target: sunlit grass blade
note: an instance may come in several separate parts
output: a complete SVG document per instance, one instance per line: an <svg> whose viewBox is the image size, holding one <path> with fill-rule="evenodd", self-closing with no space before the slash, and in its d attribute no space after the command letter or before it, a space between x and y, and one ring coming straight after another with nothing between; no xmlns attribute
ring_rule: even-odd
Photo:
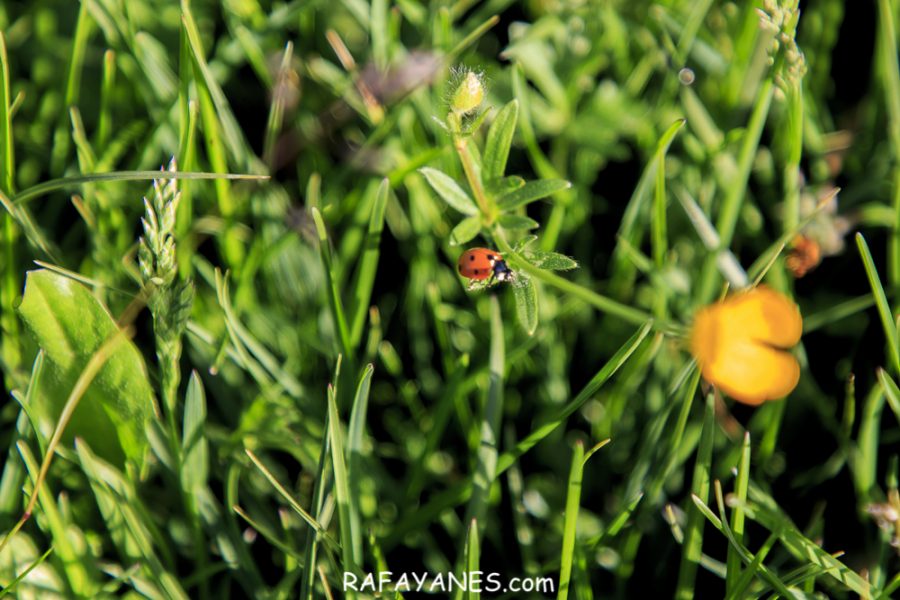
<svg viewBox="0 0 900 600"><path fill-rule="evenodd" d="M320 537L332 551L341 552L341 545L335 540L331 536L321 523L312 517L299 503L293 496L277 479L274 475L250 449L245 449L246 454L257 468L265 477L284 500L286 500L291 507Z"/></svg>
<svg viewBox="0 0 900 600"><path fill-rule="evenodd" d="M329 288L329 301L338 345L341 354L349 357L353 356L351 338L341 297L339 283L334 269L332 252L324 221L318 209L314 207L311 209L319 242L319 252Z"/></svg>
<svg viewBox="0 0 900 600"><path fill-rule="evenodd" d="M753 554L735 539L729 528L727 523L714 514L707 504L694 494L691 498L699 514L706 518L709 522L727 538L733 547L737 550L743 561L751 565L755 565L760 575L772 588L776 590L786 598L793 598L794 595L781 580L779 577L759 561L755 561Z"/></svg>
<svg viewBox="0 0 900 600"><path fill-rule="evenodd" d="M702 555L703 537L703 514L697 510L689 507L687 524L685 528L681 563L675 597L680 600L693 598L697 566ZM709 498L710 474L715 425L714 393L708 393L706 399L706 407L700 441L696 459L691 488L693 497L701 499Z"/></svg>
<svg viewBox="0 0 900 600"><path fill-rule="evenodd" d="M864 502L871 500L876 491L876 480L878 468L878 457L882 416L886 394L882 386L873 386L867 395L863 405L859 425L857 441L858 453L851 454L850 459L852 467L851 471L859 499ZM882 379L883 384L887 384L887 379ZM879 369L880 373L884 373L883 369Z"/></svg>
<svg viewBox="0 0 900 600"><path fill-rule="evenodd" d="M188 2L182 0L182 20L189 44L195 67L200 76L197 80L198 86L202 86L209 95L215 107L215 118L221 126L222 137L228 150L235 162L242 167L256 172L260 171L259 161L249 150L250 146L245 140L227 99L212 73L205 57L199 31Z"/></svg>
<svg viewBox="0 0 900 600"><path fill-rule="evenodd" d="M12 195L14 191L14 178L15 170L12 122L10 107L12 100L10 93L10 77L9 64L6 43L6 38L3 32L0 32L0 190L8 195Z"/></svg>
<svg viewBox="0 0 900 600"><path fill-rule="evenodd" d="M479 567L480 561L480 543L478 529L478 523L476 519L471 519L467 532L466 547L464 559L467 571L470 575L480 571ZM470 586L465 595L466 600L476 600L480 599L480 586Z"/></svg>
<svg viewBox="0 0 900 600"><path fill-rule="evenodd" d="M648 213L647 203L650 197L650 185L656 181L658 168L665 156L674 138L685 122L682 118L670 125L658 142L655 154L655 160L650 160L645 167L624 211L617 233L617 238L625 241L632 247L639 247L644 233L645 224L647 220L642 218ZM616 265L613 283L614 287L622 287L634 277L634 269L624 257L618 243L613 253L613 261Z"/></svg>
<svg viewBox="0 0 900 600"><path fill-rule="evenodd" d="M656 163L655 171L656 177L653 207L651 222L653 259L657 267L662 267L668 250L667 220L666 211L667 205L666 182L666 154L675 136L685 123L685 119L679 119L672 124L661 137L657 145L656 152L653 159Z"/></svg>
<svg viewBox="0 0 900 600"><path fill-rule="evenodd" d="M285 46L279 69L276 78L275 87L272 94L272 101L265 131L263 146L264 150L263 154L264 160L271 169L274 165L274 152L276 141L283 127L285 103L290 92L290 75L292 66L293 48L293 43L289 40Z"/></svg>
<svg viewBox="0 0 900 600"><path fill-rule="evenodd" d="M894 374L900 374L900 342L890 306L887 300L884 289L865 239L861 233L856 233L856 239L857 245L875 300L884 331L891 366Z"/></svg>
<svg viewBox="0 0 900 600"><path fill-rule="evenodd" d="M349 500L354 508L350 511L351 521L351 532L354 537L353 542L354 551L359 553L353 556L358 565L363 563L362 544L361 505L364 501L364 496L370 493L364 489L364 483L367 478L365 467L365 460L368 454L365 438L365 431L371 382L374 370L373 366L369 364L364 368L355 394L350 417L346 447L347 451L347 474L348 486L350 491Z"/></svg>
<svg viewBox="0 0 900 600"><path fill-rule="evenodd" d="M17 585L29 575L29 573L45 561L53 551L53 547L51 547L30 564L10 582L4 584L3 589L0 589L0 599L8 595L8 594L16 591Z"/></svg>
<svg viewBox="0 0 900 600"><path fill-rule="evenodd" d="M52 192L88 183L115 181L127 181L169 179L183 179L196 180L200 179L255 180L261 180L268 179L268 176L260 175L181 171L173 172L158 170L150 170L148 171L118 171L61 178L48 181L28 188L13 196L11 200L16 203L22 203Z"/></svg>
<svg viewBox="0 0 900 600"><path fill-rule="evenodd" d="M353 564L362 564L361 534L354 531L354 521L358 522L358 516L353 517L354 505L350 499L350 486L348 478L345 455L344 439L336 401L336 390L333 385L329 385L327 393L328 399L328 435L330 440L332 465L334 476L334 491L337 504L344 570L349 570ZM354 596L348 593L348 597Z"/></svg>
<svg viewBox="0 0 900 600"><path fill-rule="evenodd" d="M43 485L36 489L32 488L32 494L36 493L40 501L40 507L54 550L54 555L62 561L69 585L76 594L88 597L94 594L98 588L94 576L82 560L82 551L76 546L74 533L69 530L71 523L67 522L52 492ZM25 441L19 441L16 445L26 469L32 486L36 485L40 466ZM15 533L13 529L7 536Z"/></svg>
<svg viewBox="0 0 900 600"><path fill-rule="evenodd" d="M751 482L749 489L750 503L744 507L747 518L755 521L770 531L778 533L781 545L799 560L815 565L827 568L828 575L864 597L875 597L882 592L864 579L857 573L800 532L787 516L780 511L772 498L762 492Z"/></svg>
<svg viewBox="0 0 900 600"><path fill-rule="evenodd" d="M885 393L889 405L894 412L899 422L900 420L900 388L892 378L882 369L878 369L877 373L878 379Z"/></svg>
<svg viewBox="0 0 900 600"><path fill-rule="evenodd" d="M742 505L746 502L749 480L750 458L750 434L746 431L742 444L739 464L737 470L737 477L735 481L735 494L740 503L733 509L731 519L731 528L737 541L743 543L744 525L744 515ZM737 581L741 576L741 559L736 550L733 546L729 546L728 554L726 563L728 568L726 580L726 592L730 593L736 586Z"/></svg>
<svg viewBox="0 0 900 600"><path fill-rule="evenodd" d="M585 461L583 444L579 439L574 446L568 482L563 527L563 542L561 554L561 565L557 598L561 600L566 600L569 594L576 539L577 523L581 494L584 465Z"/></svg>
<svg viewBox="0 0 900 600"><path fill-rule="evenodd" d="M369 219L368 228L364 242L363 254L359 262L354 288L350 341L352 348L357 348L360 344L368 311L379 260L381 237L384 225L384 217L390 191L388 179L384 179L379 186Z"/></svg>

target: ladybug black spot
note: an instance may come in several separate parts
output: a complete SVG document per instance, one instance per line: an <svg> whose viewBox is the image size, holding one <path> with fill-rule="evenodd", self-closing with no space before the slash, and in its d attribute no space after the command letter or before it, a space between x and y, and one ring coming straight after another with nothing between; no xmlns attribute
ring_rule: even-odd
<svg viewBox="0 0 900 600"><path fill-rule="evenodd" d="M470 262L475 261L475 257L474 255L470 255L469 258Z"/></svg>
<svg viewBox="0 0 900 600"><path fill-rule="evenodd" d="M473 272L475 273L473 274L477 274L476 275L480 273L480 269L475 268Z"/></svg>

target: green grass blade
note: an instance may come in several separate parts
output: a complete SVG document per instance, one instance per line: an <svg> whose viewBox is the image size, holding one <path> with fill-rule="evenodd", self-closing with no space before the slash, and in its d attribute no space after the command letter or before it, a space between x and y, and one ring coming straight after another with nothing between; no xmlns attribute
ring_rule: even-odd
<svg viewBox="0 0 900 600"><path fill-rule="evenodd" d="M17 575L12 581L5 583L3 589L0 589L0 599L15 591L17 584L26 578L30 572L44 562L50 555L53 551L53 547L51 547L30 564L27 568Z"/></svg>
<svg viewBox="0 0 900 600"><path fill-rule="evenodd" d="M12 195L14 191L14 180L15 168L12 123L10 107L12 100L10 93L10 75L5 34L0 30L0 190L8 195Z"/></svg>
<svg viewBox="0 0 900 600"><path fill-rule="evenodd" d="M205 392L198 374L195 370L190 377L185 398L182 437L182 453L183 457L182 478L182 487L189 492L205 487L207 483L208 469L208 444L204 429L207 416Z"/></svg>
<svg viewBox="0 0 900 600"><path fill-rule="evenodd" d="M480 571L479 567L480 561L480 544L478 530L478 524L476 519L471 519L467 534L465 557L465 561L467 572L470 576L475 573ZM480 586L471 585L467 591L465 597L468 600L479 600L481 596L479 590Z"/></svg>
<svg viewBox="0 0 900 600"><path fill-rule="evenodd" d="M357 564L363 564L362 547L361 505L364 494L368 494L363 484L367 477L365 461L368 452L365 441L365 429L370 390L374 367L370 364L365 367L359 381L351 411L346 448L348 459L347 471L350 493L349 498L353 508L350 513L352 521L351 530L353 537L354 559Z"/></svg>
<svg viewBox="0 0 900 600"><path fill-rule="evenodd" d="M886 396L888 403L895 414L896 418L900 421L900 388L892 378L882 369L878 369L877 376Z"/></svg>
<svg viewBox="0 0 900 600"><path fill-rule="evenodd" d="M268 176L261 175L197 172L149 170L147 171L117 171L61 178L48 181L23 190L10 199L16 203L23 203L55 191L69 188L88 183L115 181L155 180L162 179L197 180L201 179L208 180L267 180Z"/></svg>
<svg viewBox="0 0 900 600"><path fill-rule="evenodd" d="M215 118L221 126L222 138L229 152L237 165L256 172L260 172L260 165L256 157L252 155L249 145L244 138L240 128L228 102L221 88L214 77L206 60L199 31L189 4L186 0L182 0L182 21L188 40L194 65L200 76L197 82L198 86L202 86L209 95L215 108Z"/></svg>
<svg viewBox="0 0 900 600"><path fill-rule="evenodd" d="M861 233L856 233L856 241L875 300L885 333L892 370L896 374L900 374L900 344L890 305L888 303L884 289L865 239Z"/></svg>
<svg viewBox="0 0 900 600"><path fill-rule="evenodd" d="M263 152L264 161L271 170L274 166L275 157L274 152L276 143L284 123L284 112L287 95L291 93L290 76L292 72L293 43L289 41L285 46L272 95L272 101L264 135Z"/></svg>
<svg viewBox="0 0 900 600"><path fill-rule="evenodd" d="M245 452L251 461L270 483L273 487L288 503L291 507L317 534L320 538L324 540L331 550L337 552L341 552L341 546L338 542L334 540L322 524L310 515L277 479L274 475L250 449L245 449Z"/></svg>
<svg viewBox="0 0 900 600"><path fill-rule="evenodd" d="M741 503L732 510L731 523L731 528L737 541L743 543L744 525L744 514L742 506L746 501L748 492L750 461L750 435L747 431L744 436L735 484L735 494ZM737 583L741 576L741 559L734 546L729 546L727 560L726 593L730 593L737 587Z"/></svg>
<svg viewBox="0 0 900 600"><path fill-rule="evenodd" d="M360 544L359 548L354 547L354 539L359 540L361 544L361 535L353 531L354 515L353 517L354 505L350 499L350 487L345 459L345 450L336 399L336 390L334 386L329 385L327 394L328 398L328 435L330 440L332 465L334 476L334 489L339 519L339 525L343 562L343 569L350 570L352 564L362 564L362 549ZM347 597L355 597L349 593Z"/></svg>
<svg viewBox="0 0 900 600"><path fill-rule="evenodd" d="M326 277L330 293L329 298L332 315L335 328L335 332L341 353L348 357L352 357L352 344L341 297L339 285L334 268L332 251L323 219L318 209L314 207L311 209L319 241L319 253Z"/></svg>
<svg viewBox="0 0 900 600"><path fill-rule="evenodd" d="M688 513L688 520L685 531L682 557L675 597L677 600L693 598L696 573L702 554L703 536L703 514L697 509L690 509ZM700 443L697 454L692 483L692 495L701 501L709 496L710 480L710 469L715 428L714 394L710 393L706 399L706 406Z"/></svg>
<svg viewBox="0 0 900 600"><path fill-rule="evenodd" d="M350 338L352 348L358 348L362 337L366 316L368 312L379 259L381 237L384 225L384 218L390 192L389 181L385 178L378 188L375 199L369 219L368 229L365 237L363 255L359 263L354 289Z"/></svg>
<svg viewBox="0 0 900 600"><path fill-rule="evenodd" d="M563 527L563 541L561 555L561 564L557 600L564 600L568 598L571 581L572 569L574 556L578 516L581 494L584 464L584 445L579 439L574 446L568 482Z"/></svg>
<svg viewBox="0 0 900 600"><path fill-rule="evenodd" d="M670 126L659 140L654 158L656 165L655 171L656 177L653 210L651 222L652 242L652 249L654 261L657 267L661 268L664 264L665 256L668 251L666 207L667 203L666 184L666 169L665 164L666 154L675 136L685 123L685 119L679 119Z"/></svg>
<svg viewBox="0 0 900 600"><path fill-rule="evenodd" d="M766 122L774 93L774 84L771 77L766 77L756 96L756 101L742 141L737 160L738 171L729 183L719 214L717 229L722 249L730 247L744 200L751 171L758 149L763 128ZM698 300L703 303L709 302L714 296L716 292L715 265L714 260L709 260L705 265L700 281Z"/></svg>

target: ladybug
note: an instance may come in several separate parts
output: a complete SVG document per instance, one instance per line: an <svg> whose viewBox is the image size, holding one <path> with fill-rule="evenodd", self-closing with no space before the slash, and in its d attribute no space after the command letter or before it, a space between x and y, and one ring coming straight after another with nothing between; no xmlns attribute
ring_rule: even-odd
<svg viewBox="0 0 900 600"><path fill-rule="evenodd" d="M498 252L485 248L471 248L461 255L458 262L458 270L461 275L474 281L481 281L489 278L489 286L494 280L501 281L509 281L513 276L513 272Z"/></svg>

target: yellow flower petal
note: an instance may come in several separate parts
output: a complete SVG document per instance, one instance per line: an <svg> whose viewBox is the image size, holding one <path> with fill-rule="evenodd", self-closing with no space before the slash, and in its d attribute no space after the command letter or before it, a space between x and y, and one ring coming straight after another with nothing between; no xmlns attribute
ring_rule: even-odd
<svg viewBox="0 0 900 600"><path fill-rule="evenodd" d="M702 373L705 379L713 383L729 396L737 400L748 404L757 405L765 401L782 398L792 391L799 381L800 370L797 360L788 352L746 340L736 340L728 343L714 361L702 366Z"/></svg>
<svg viewBox="0 0 900 600"><path fill-rule="evenodd" d="M755 405L771 399L782 398L795 388L799 379L799 365L794 357L786 350L798 342L802 332L802 320L797 306L786 297L762 285L755 289L737 294L700 310L696 315L690 341L691 351L697 360L705 379L736 400Z"/></svg>
<svg viewBox="0 0 900 600"><path fill-rule="evenodd" d="M784 296L765 286L759 286L753 290L738 294L721 303L724 323L732 332L734 336L741 337L745 336L781 348L788 348L797 344L802 334L802 321L797 305Z"/></svg>

